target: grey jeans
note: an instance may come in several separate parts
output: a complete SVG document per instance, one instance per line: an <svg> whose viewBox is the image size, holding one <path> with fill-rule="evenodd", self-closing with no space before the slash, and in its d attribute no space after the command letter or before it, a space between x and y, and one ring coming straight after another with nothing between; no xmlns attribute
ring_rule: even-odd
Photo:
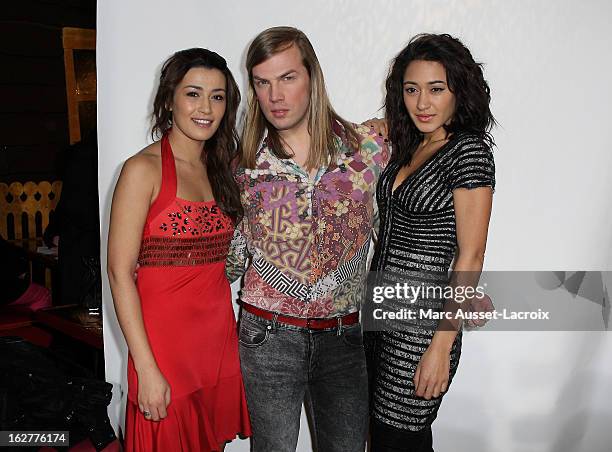
<svg viewBox="0 0 612 452"><path fill-rule="evenodd" d="M363 452L367 433L368 419L368 402L367 375L361 329L360 325L322 330L310 330L263 319L243 310L239 325L240 358L252 428L252 452L294 452L297 446L302 402L304 402L313 427L312 438L313 447L316 452Z"/></svg>

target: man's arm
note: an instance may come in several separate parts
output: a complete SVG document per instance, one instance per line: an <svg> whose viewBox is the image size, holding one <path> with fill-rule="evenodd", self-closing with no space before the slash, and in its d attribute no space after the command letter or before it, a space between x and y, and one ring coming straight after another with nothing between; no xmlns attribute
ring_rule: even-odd
<svg viewBox="0 0 612 452"><path fill-rule="evenodd" d="M233 238L231 242L226 260L226 276L231 284L240 278L245 272L247 261L249 257L247 242L248 236L248 220L244 217L235 229Z"/></svg>

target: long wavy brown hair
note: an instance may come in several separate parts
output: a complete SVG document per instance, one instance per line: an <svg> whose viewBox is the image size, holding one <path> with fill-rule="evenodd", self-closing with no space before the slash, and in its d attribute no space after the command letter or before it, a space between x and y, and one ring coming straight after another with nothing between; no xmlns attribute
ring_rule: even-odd
<svg viewBox="0 0 612 452"><path fill-rule="evenodd" d="M226 81L226 110L217 131L205 144L205 151L202 156L207 169L208 176L216 202L222 210L236 222L240 220L243 214L239 189L233 177L232 169L240 152L240 142L236 127L237 110L240 102L240 92L233 76L227 65L226 60L215 52L201 48L193 48L179 51L166 60L162 67L158 87L153 106L151 136L155 140L166 134L172 126L172 113L170 109L176 88L190 69L200 67L219 70L224 74Z"/></svg>
<svg viewBox="0 0 612 452"><path fill-rule="evenodd" d="M303 32L293 27L274 27L263 31L252 41L247 53L246 64L249 80L246 117L242 137L242 152L241 165L246 168L255 168L256 154L267 128L267 145L278 158L286 159L293 156L287 151L278 132L267 120L261 110L255 93L252 75L253 67L294 45L300 50L302 61L310 76L310 100L308 112L308 131L311 137L311 146L305 168L310 169L327 164L329 158L334 158L338 151L338 141L334 132L335 124L339 124L343 130L341 138L352 148L356 149L360 140L353 126L338 115L332 107L327 94L323 74L318 59L311 43Z"/></svg>
<svg viewBox="0 0 612 452"><path fill-rule="evenodd" d="M406 47L402 49L392 63L386 83L385 115L389 125L389 136L392 146L392 159L403 165L409 164L415 151L423 140L423 135L411 119L406 109L403 98L403 81L405 70L412 61L421 60L438 62L444 66L446 73L449 90L456 96L456 108L450 123L444 127L448 135L467 133L474 134L482 138L490 147L495 144L489 130L497 123L490 109L490 89L483 73L482 64L475 61L467 47L462 44L460 40L447 34L419 34L412 38Z"/></svg>

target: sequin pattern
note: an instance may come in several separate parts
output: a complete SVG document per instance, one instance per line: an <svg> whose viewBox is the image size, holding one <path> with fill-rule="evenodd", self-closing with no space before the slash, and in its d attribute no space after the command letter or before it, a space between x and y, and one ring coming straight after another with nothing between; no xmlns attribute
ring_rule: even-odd
<svg viewBox="0 0 612 452"><path fill-rule="evenodd" d="M169 211L166 215L168 219L160 224L159 229L164 232L170 232L172 236L188 235L195 236L204 235L210 233L215 233L227 227L227 217L221 214L219 207L214 204L210 206L206 205L177 204L178 210Z"/></svg>
<svg viewBox="0 0 612 452"><path fill-rule="evenodd" d="M157 234L144 237L141 246L138 262L141 266L192 266L220 262L226 259L230 242L233 235L233 225L231 219L213 202L193 202L177 199L174 204L165 209L155 220L152 224L157 224Z"/></svg>
<svg viewBox="0 0 612 452"><path fill-rule="evenodd" d="M456 223L453 193L455 189L471 189L481 187L495 187L495 167L492 151L478 136L460 135L454 137L392 192L392 188L400 168L398 162L392 162L381 175L377 190L380 224L379 240L372 264L372 270L381 272L384 278L392 274L408 280L416 277L421 282L437 284L439 275L447 275L457 247ZM435 333L437 322L421 321L419 332L403 331L381 331L366 334L366 341L372 364L371 371L372 419L401 430L418 431L430 425L436 417L443 395L427 400L415 394L414 377L417 368ZM450 354L449 386L457 369L461 352L462 335L459 331ZM424 309L443 310L443 301L420 299L410 301L412 305ZM402 302L393 302L393 309L403 309Z"/></svg>
<svg viewBox="0 0 612 452"><path fill-rule="evenodd" d="M214 235L205 238L201 237L195 238L181 238L152 236L143 240L138 261L141 266L190 266L206 264L222 261L226 259L227 252L233 231L227 231Z"/></svg>

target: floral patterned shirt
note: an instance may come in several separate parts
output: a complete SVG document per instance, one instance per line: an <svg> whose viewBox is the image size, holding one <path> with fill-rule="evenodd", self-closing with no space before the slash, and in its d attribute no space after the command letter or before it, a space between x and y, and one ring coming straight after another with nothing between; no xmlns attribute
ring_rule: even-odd
<svg viewBox="0 0 612 452"><path fill-rule="evenodd" d="M380 137L367 126L354 126L361 139L359 150L354 151L337 135L340 148L337 159L319 170L313 179L291 159L278 159L264 141L257 155L255 169L238 168L235 177L241 190L244 218L235 231L227 261L226 272L230 281L236 281L244 272L248 257L251 262L247 269L241 294L241 301L268 311L301 318L330 318L358 311L365 284L367 258L375 210L375 189L377 181L389 158L389 150Z"/></svg>

